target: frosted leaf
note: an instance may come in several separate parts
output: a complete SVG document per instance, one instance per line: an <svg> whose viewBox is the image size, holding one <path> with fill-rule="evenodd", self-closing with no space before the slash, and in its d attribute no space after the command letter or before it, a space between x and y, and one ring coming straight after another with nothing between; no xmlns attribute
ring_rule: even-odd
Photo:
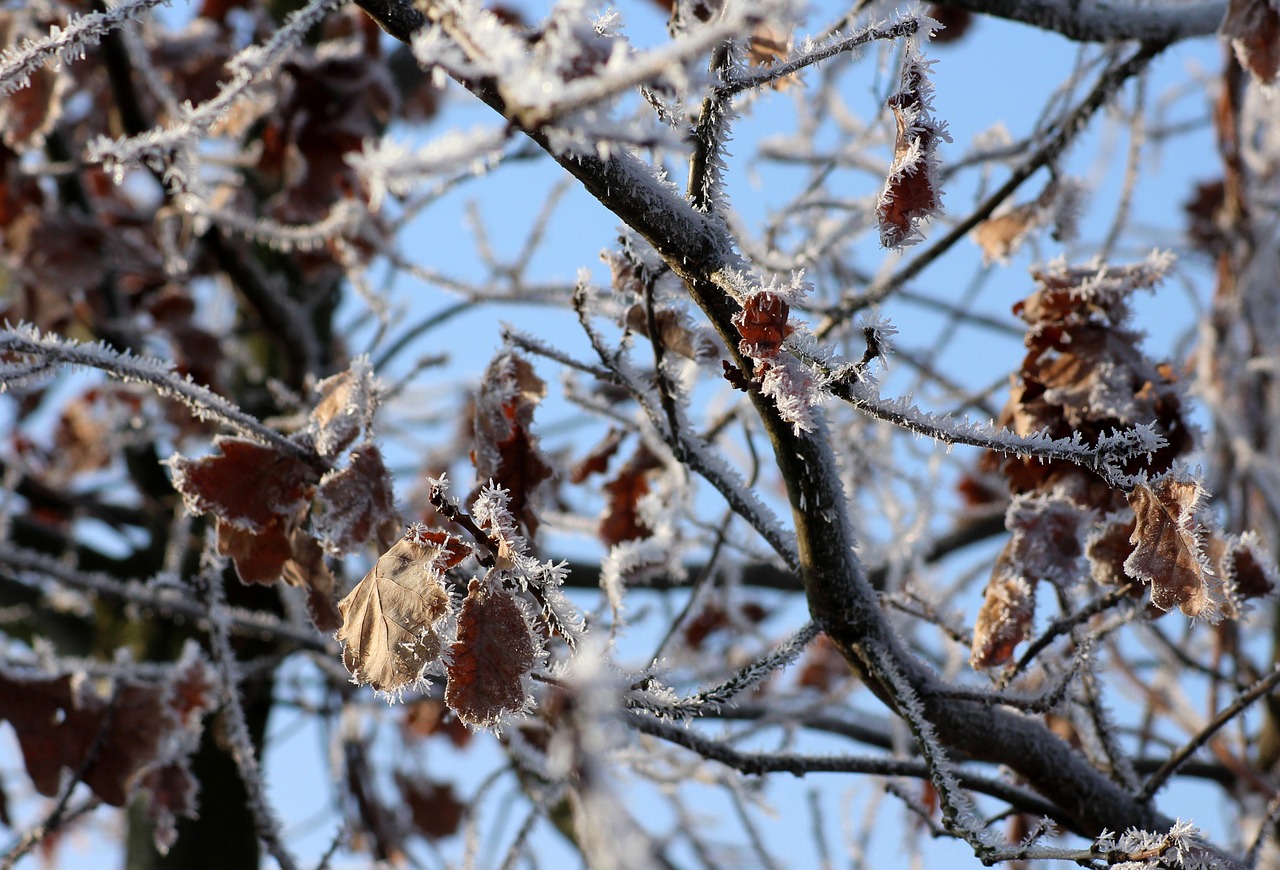
<svg viewBox="0 0 1280 870"><path fill-rule="evenodd" d="M344 623L335 636L343 645L343 663L357 684L368 684L378 691L396 697L405 689L422 680L423 671L437 659L441 652L441 639L438 628L451 609L449 596L441 580L441 573L452 557L446 546L424 544L422 536L412 530L380 557L372 569L338 605Z"/></svg>
<svg viewBox="0 0 1280 870"><path fill-rule="evenodd" d="M501 572L492 571L484 579L472 578L458 617L457 640L450 650L447 665L448 679L445 700L463 722L474 727L495 728L512 715L525 713L534 705L528 676L544 655L542 638L524 601L501 586Z"/></svg>
<svg viewBox="0 0 1280 870"><path fill-rule="evenodd" d="M906 40L902 65L900 90L888 100L888 106L894 113L897 129L893 160L876 208L882 246L890 248L899 248L919 242L923 237L919 230L920 222L941 213L941 193L938 176L937 143L951 140L945 124L934 119L932 112L932 86L929 80L932 64L921 57L915 38Z"/></svg>
<svg viewBox="0 0 1280 870"><path fill-rule="evenodd" d="M1169 473L1147 485L1138 484L1129 495L1129 503L1136 515L1136 524L1130 539L1135 549L1123 564L1126 574L1150 586L1152 604L1164 611L1176 605L1187 615L1216 622L1221 616L1217 585L1202 542L1204 531L1195 516L1204 492L1199 482Z"/></svg>

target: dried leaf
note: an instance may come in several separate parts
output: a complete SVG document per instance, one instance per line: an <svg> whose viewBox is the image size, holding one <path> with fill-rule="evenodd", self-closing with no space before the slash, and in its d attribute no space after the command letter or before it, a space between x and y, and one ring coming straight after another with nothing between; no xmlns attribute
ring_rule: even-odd
<svg viewBox="0 0 1280 870"><path fill-rule="evenodd" d="M1094 581L1104 585L1119 586L1129 583L1131 579L1124 570L1124 563L1134 551L1133 545L1130 541L1135 529L1135 520L1131 517L1126 520L1115 520L1104 524L1090 533L1087 542L1085 552Z"/></svg>
<svg viewBox="0 0 1280 870"><path fill-rule="evenodd" d="M38 792L48 797L56 796L63 785L63 770L82 773L82 780L108 805L124 807L144 780L144 776L156 763L184 763L185 753L193 747L203 713L215 705L216 699L205 664L198 656L191 656L172 676L170 682L145 683L122 680L113 689L98 686L82 675L33 676L0 671L0 716L14 727L26 768ZM172 809L183 815L186 807L172 804Z"/></svg>
<svg viewBox="0 0 1280 870"><path fill-rule="evenodd" d="M1035 603L1035 583L1017 573L1011 559L1014 543L1012 538L997 559L984 593L984 601L975 623L970 662L974 668L983 669L999 666L1011 660L1015 647L1029 636L1034 621Z"/></svg>
<svg viewBox="0 0 1280 870"><path fill-rule="evenodd" d="M407 738L421 739L435 735L443 735L457 749L465 748L471 741L472 733L449 709L442 699L433 697L423 697L415 700L406 705L405 715L402 721L402 729Z"/></svg>
<svg viewBox="0 0 1280 870"><path fill-rule="evenodd" d="M273 516L264 528L256 530L248 530L221 519L217 520L217 548L219 553L232 559L241 583L269 585L280 579L284 566L293 556L293 549L285 519L279 516Z"/></svg>
<svg viewBox="0 0 1280 870"><path fill-rule="evenodd" d="M277 518L294 516L310 502L317 476L315 471L300 459L281 453L273 448L243 438L221 437L214 441L218 453L194 461L176 454L167 462L173 470L173 485L182 495L188 510L197 515L209 513L241 529L259 532L266 530Z"/></svg>
<svg viewBox="0 0 1280 870"><path fill-rule="evenodd" d="M475 577L471 582L458 619L458 638L451 651L445 700L463 722L474 727L495 727L508 715L527 711L532 701L523 682L534 666L541 650L541 644L519 602L512 593Z"/></svg>
<svg viewBox="0 0 1280 870"><path fill-rule="evenodd" d="M1135 548L1124 564L1125 574L1151 586L1151 602L1156 608L1167 611L1176 604L1186 615L1214 620L1218 613L1218 603L1210 588L1211 570L1201 543L1202 528L1194 516L1203 492L1197 482L1180 480L1170 473L1147 485L1137 485L1129 495L1129 502L1136 516L1135 528L1129 539Z"/></svg>
<svg viewBox="0 0 1280 870"><path fill-rule="evenodd" d="M399 518L394 506L391 477L383 462L379 449L374 444L363 444L352 451L347 468L330 472L321 479L312 508L312 528L328 551L337 556L346 554L362 546L381 531L385 532L399 525Z"/></svg>
<svg viewBox="0 0 1280 870"><path fill-rule="evenodd" d="M321 381L316 388L321 398L309 417L316 450L323 456L330 457L335 456L351 444L363 431L367 431L377 405L379 393L378 381L367 359L358 356L347 370Z"/></svg>
<svg viewBox="0 0 1280 870"><path fill-rule="evenodd" d="M653 532L639 515L639 500L649 493L648 472L661 466L659 462L648 449L640 445L633 456L611 481L605 484L603 488L608 500L598 528L598 534L604 543L611 547L625 541L649 537Z"/></svg>
<svg viewBox="0 0 1280 870"><path fill-rule="evenodd" d="M617 451L625 435L624 431L616 427L611 427L603 440L570 470L568 477L570 483L581 484L590 476L594 474L602 474L607 470L609 461Z"/></svg>
<svg viewBox="0 0 1280 870"><path fill-rule="evenodd" d="M395 778L403 803L409 808L414 830L430 840L437 840L457 833L467 810L467 805L455 797L452 784L438 783L402 772L397 772Z"/></svg>
<svg viewBox="0 0 1280 870"><path fill-rule="evenodd" d="M1270 0L1228 0L1227 11L1219 32L1222 36L1229 39L1241 65L1250 71L1255 78L1265 85L1275 81L1280 64L1280 11Z"/></svg>
<svg viewBox="0 0 1280 870"><path fill-rule="evenodd" d="M755 358L768 358L778 355L783 341L795 330L788 324L789 304L778 294L771 291L758 291L748 296L741 310L733 316L732 321L742 338L738 348L744 355Z"/></svg>
<svg viewBox="0 0 1280 870"><path fill-rule="evenodd" d="M941 211L941 193L937 187L936 169L937 163L936 149L939 141L951 141L943 125L934 120L931 113L932 87L928 80L929 64L922 59L913 45L909 45L903 64L900 90L888 100L887 105L894 114L896 123L894 158L887 175L885 186L878 200L876 212L882 246L896 248L916 243L920 238L919 223Z"/></svg>
<svg viewBox="0 0 1280 870"><path fill-rule="evenodd" d="M1066 589L1080 578L1082 571L1080 560L1083 553L1082 528L1089 515L1062 494L1055 494L1045 496L1021 496L1015 499L1007 513L1006 526L1013 534L1009 544L1009 571L1033 582L1047 581Z"/></svg>
<svg viewBox="0 0 1280 870"><path fill-rule="evenodd" d="M663 347L687 359L694 360L705 360L714 356L714 345L692 325L684 310L673 308L661 308L655 312L655 323ZM624 320L627 328L633 332L651 338L646 307L638 303L627 308Z"/></svg>
<svg viewBox="0 0 1280 870"><path fill-rule="evenodd" d="M750 65L758 67L769 67L780 61L785 61L792 49L794 36L766 20L757 24L750 35L747 58ZM800 81L797 74L793 73L771 81L770 85L774 90L783 91Z"/></svg>
<svg viewBox="0 0 1280 870"><path fill-rule="evenodd" d="M506 488L510 494L510 510L531 537L536 532L537 518L529 503L534 489L552 475L531 431L534 409L546 393L546 386L526 360L508 350L496 356L487 369L475 402L473 463L478 481L492 481Z"/></svg>
<svg viewBox="0 0 1280 870"><path fill-rule="evenodd" d="M327 633L335 632L341 626L341 617L337 609L335 594L336 582L334 575L325 562L323 548L315 538L301 529L295 529L290 536L291 557L282 565L281 576L287 584L306 590L308 614L318 630Z"/></svg>
<svg viewBox="0 0 1280 870"><path fill-rule="evenodd" d="M973 232L973 239L983 251L984 266L995 262L1006 263L1010 255L1018 248L1028 232L1037 225L1038 203L1032 202L1015 207L1009 211L981 222Z"/></svg>
<svg viewBox="0 0 1280 870"><path fill-rule="evenodd" d="M435 628L450 608L449 597L441 580L440 547L422 545L406 535L380 557L374 567L338 605L343 622L335 637L343 644L343 662L357 683L370 685L377 691L395 694L416 682L426 666L438 658L442 644Z"/></svg>

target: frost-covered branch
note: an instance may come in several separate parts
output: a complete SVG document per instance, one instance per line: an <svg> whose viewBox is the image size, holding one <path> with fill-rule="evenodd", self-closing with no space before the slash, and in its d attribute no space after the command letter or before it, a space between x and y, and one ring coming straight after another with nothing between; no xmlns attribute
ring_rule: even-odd
<svg viewBox="0 0 1280 870"><path fill-rule="evenodd" d="M631 714L626 717L627 723L636 730L684 747L707 759L716 761L747 775L758 776L777 772L800 776L819 773L859 773L868 775L925 779L929 778L929 767L924 760L844 755L821 756L786 753L751 752L735 749L726 742L711 739L684 725L666 722L641 714ZM1034 793L1003 781L961 768L954 771L956 781L966 788L998 798L1021 810L1040 816L1053 817L1057 811L1053 805Z"/></svg>
<svg viewBox="0 0 1280 870"><path fill-rule="evenodd" d="M171 154L185 152L246 97L255 83L274 74L306 36L342 0L311 0L306 6L293 13L265 44L248 46L227 63L233 78L221 86L216 96L198 106L184 105L180 117L168 127L155 129L140 135L114 140L102 137L91 143L87 155L90 161L102 163L120 181L125 168L147 163L165 166L166 179L176 188L183 189L196 182L195 178L181 177L190 170L182 165L185 161L169 162Z"/></svg>
<svg viewBox="0 0 1280 870"><path fill-rule="evenodd" d="M0 52L0 97L7 96L26 86L32 74L44 64L51 62L58 65L83 59L87 48L98 44L107 33L131 21L140 20L147 11L162 4L167 5L171 0L124 0L117 5L103 12L94 12L72 16L65 27L51 25L47 36L26 41L16 48Z"/></svg>
<svg viewBox="0 0 1280 870"><path fill-rule="evenodd" d="M310 464L320 460L314 453L266 426L224 398L186 376L179 376L170 362L114 350L104 343L84 344L52 335L43 335L33 325L21 324L0 330L0 351L31 358L46 372L51 372L50 363L101 370L124 381L150 384L161 395L181 401L197 418L216 422ZM10 366L19 373L29 372L33 363L23 360L0 360L0 390L15 383Z"/></svg>
<svg viewBox="0 0 1280 870"><path fill-rule="evenodd" d="M1086 42L1106 42L1128 40L1172 42L1216 33L1224 17L1228 4L1222 0L1196 0L1192 2L1114 3L1097 0L1078 2L1071 0L946 0L945 4L1015 21L1058 33L1070 39Z"/></svg>

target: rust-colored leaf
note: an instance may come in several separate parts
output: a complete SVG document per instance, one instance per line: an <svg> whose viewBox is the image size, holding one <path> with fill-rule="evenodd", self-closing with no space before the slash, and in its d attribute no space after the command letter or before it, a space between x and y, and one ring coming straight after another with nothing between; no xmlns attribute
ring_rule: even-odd
<svg viewBox="0 0 1280 870"><path fill-rule="evenodd" d="M598 528L599 537L609 547L625 541L651 536L652 531L639 515L639 500L649 493L648 473L661 465L648 449L641 445L625 466L603 488L608 500Z"/></svg>
<svg viewBox="0 0 1280 870"><path fill-rule="evenodd" d="M1220 31L1222 36L1229 39L1241 65L1263 84L1269 84L1275 81L1280 65L1280 10L1268 0L1228 0L1227 9Z"/></svg>
<svg viewBox="0 0 1280 870"><path fill-rule="evenodd" d="M383 462L379 449L373 444L364 444L351 451L348 467L330 472L321 479L312 510L313 530L333 555L344 555L362 546L381 531L385 534L399 525L399 517L395 510L391 478Z"/></svg>
<svg viewBox="0 0 1280 870"><path fill-rule="evenodd" d="M241 529L260 532L266 530L277 517L296 515L310 500L317 477L312 468L299 459L282 453L271 447L242 438L222 437L214 441L218 453L194 461L177 454L168 461L173 471L173 485L181 494L189 510L196 514L211 514Z"/></svg>
<svg viewBox="0 0 1280 870"><path fill-rule="evenodd" d="M0 716L14 727L28 774L39 793L52 798L62 789L64 771L83 772L83 781L107 804L121 808L144 783L144 775L158 763L182 762L181 753L191 745L178 732L196 733L202 714L217 702L203 660L194 657L183 667L176 670L170 682L146 683L121 680L112 688L77 675L34 676L0 671ZM181 804L173 808L180 813L189 807Z"/></svg>
<svg viewBox="0 0 1280 870"><path fill-rule="evenodd" d="M611 427L603 440L570 470L568 477L570 483L577 484L583 483L588 477L594 474L603 474L608 468L609 461L617 451L625 435L623 430L615 427Z"/></svg>
<svg viewBox="0 0 1280 870"><path fill-rule="evenodd" d="M286 583L306 590L308 614L316 628L325 633L335 632L343 622L337 608L336 595L336 579L326 563L322 546L314 537L300 528L294 530L290 536L291 557L282 566L281 575Z"/></svg>
<svg viewBox="0 0 1280 870"><path fill-rule="evenodd" d="M441 644L435 628L449 610L449 598L439 576L441 548L421 545L406 535L380 557L374 567L338 605L343 624L335 636L343 645L343 662L357 683L369 685L381 692L398 693L418 680L424 667L439 658Z"/></svg>
<svg viewBox="0 0 1280 870"><path fill-rule="evenodd" d="M812 688L827 693L847 684L854 674L848 663L826 634L820 634L808 648L798 670L797 684L802 687Z"/></svg>
<svg viewBox="0 0 1280 870"><path fill-rule="evenodd" d="M1136 485L1128 497L1136 519L1130 539L1135 548L1123 565L1126 574L1150 586L1152 604L1163 611L1176 605L1188 616L1216 617L1218 605L1210 586L1211 570L1201 544L1201 526L1194 516L1202 493L1198 483L1178 479L1170 473L1148 485Z"/></svg>
<svg viewBox="0 0 1280 870"><path fill-rule="evenodd" d="M982 669L995 667L1009 662L1017 645L1028 638L1034 621L1036 585L1034 579L1027 578L1018 573L1012 559L1014 544L1012 538L997 559L984 593L984 601L975 623L970 662L974 668Z"/></svg>
<svg viewBox="0 0 1280 870"><path fill-rule="evenodd" d="M529 502L536 487L552 475L531 431L534 410L546 393L546 386L526 360L510 351L504 351L496 356L487 369L475 402L473 462L480 483L492 481L505 487L510 494L509 509L531 537L536 532L537 518Z"/></svg>
<svg viewBox="0 0 1280 870"><path fill-rule="evenodd" d="M876 213L882 246L897 249L922 239L919 229L920 223L941 210L941 193L937 187L936 170L938 141L950 141L944 127L933 119L930 105L932 87L927 78L928 65L912 48L903 62L900 90L888 99L887 105L895 116L896 132L893 160L877 204Z"/></svg>
<svg viewBox="0 0 1280 870"><path fill-rule="evenodd" d="M457 833L467 810L467 805L456 797L451 784L436 782L397 771L395 781L404 804L409 808L414 830L429 840L437 840Z"/></svg>
<svg viewBox="0 0 1280 870"><path fill-rule="evenodd" d="M1113 586L1120 586L1130 582L1130 578L1124 570L1124 563L1133 552L1134 548L1131 542L1135 527L1135 520L1129 519L1108 522L1090 533L1087 542L1085 552L1090 568L1091 577L1098 583Z"/></svg>
<svg viewBox="0 0 1280 870"><path fill-rule="evenodd" d="M442 699L434 697L424 697L416 699L407 705L402 723L402 729L406 738L421 739L435 735L444 736L456 748L463 749L471 742L472 733L449 709Z"/></svg>
<svg viewBox="0 0 1280 870"><path fill-rule="evenodd" d="M286 562L292 558L293 553L285 518L273 515L264 527L257 530L249 530L222 519L217 519L217 548L219 553L231 558L242 583L269 585L279 580Z"/></svg>
<svg viewBox="0 0 1280 870"><path fill-rule="evenodd" d="M766 358L778 355L783 342L794 330L788 323L789 305L779 294L769 291L757 291L746 298L742 310L733 316L732 321L742 338L738 348L744 355L756 358Z"/></svg>
<svg viewBox="0 0 1280 870"><path fill-rule="evenodd" d="M536 662L541 646L514 594L476 578L472 579L458 619L458 638L451 651L445 700L463 722L474 727L494 727L509 715L527 710L531 699L523 683Z"/></svg>

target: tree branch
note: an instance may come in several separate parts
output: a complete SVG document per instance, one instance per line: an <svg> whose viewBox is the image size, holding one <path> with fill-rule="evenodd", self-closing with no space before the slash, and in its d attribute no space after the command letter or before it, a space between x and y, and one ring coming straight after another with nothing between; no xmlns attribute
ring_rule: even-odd
<svg viewBox="0 0 1280 870"><path fill-rule="evenodd" d="M1218 0L1204 0L1200 2L1141 5L1131 2L1111 3L1094 0L954 0L944 0L941 4L1023 23L1082 42L1101 42L1127 40L1171 42L1214 34L1224 18L1227 3Z"/></svg>

